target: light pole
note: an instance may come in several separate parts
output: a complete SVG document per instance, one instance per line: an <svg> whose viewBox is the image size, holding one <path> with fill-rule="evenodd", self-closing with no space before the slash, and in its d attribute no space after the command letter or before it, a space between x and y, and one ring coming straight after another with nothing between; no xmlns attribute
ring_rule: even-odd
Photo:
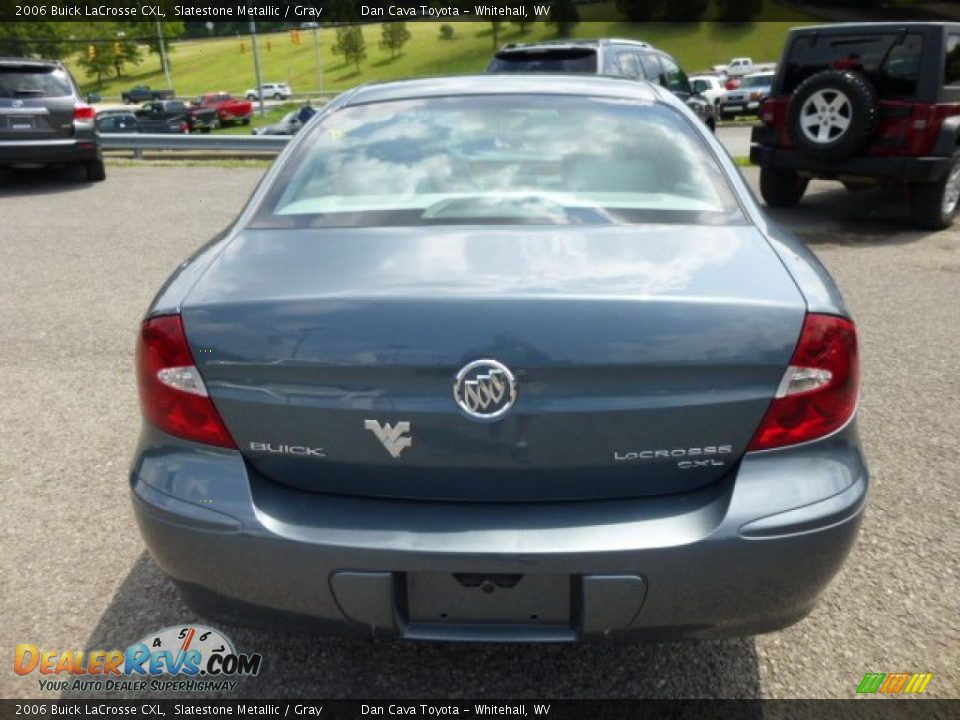
<svg viewBox="0 0 960 720"><path fill-rule="evenodd" d="M265 117L265 109L263 97L262 82L260 66L259 53L256 31L256 21L250 20L250 27L254 60L258 99L259 105L259 113L261 118Z"/></svg>
<svg viewBox="0 0 960 720"><path fill-rule="evenodd" d="M319 93L322 95L324 91L322 57L321 49L320 48L318 23L314 23L312 28L313 32L316 68L317 72Z"/></svg>
<svg viewBox="0 0 960 720"><path fill-rule="evenodd" d="M156 23L157 33L162 66L166 81L167 89L172 91L172 83L167 58L164 39L159 19Z"/></svg>

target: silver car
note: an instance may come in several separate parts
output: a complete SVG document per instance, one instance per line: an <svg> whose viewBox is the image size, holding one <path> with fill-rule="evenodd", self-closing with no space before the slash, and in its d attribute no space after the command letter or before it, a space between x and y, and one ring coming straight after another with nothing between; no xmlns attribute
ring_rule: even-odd
<svg viewBox="0 0 960 720"><path fill-rule="evenodd" d="M154 559L202 614L241 623L283 623L432 640L567 641L615 633L651 637L714 637L771 631L802 619L843 563L857 534L870 482L855 424L859 388L856 328L833 282L809 249L766 219L729 156L690 110L667 89L639 81L587 76L489 75L366 85L338 97L294 137L233 224L179 267L153 300L140 329L137 366L144 422L130 477L136 517Z"/></svg>

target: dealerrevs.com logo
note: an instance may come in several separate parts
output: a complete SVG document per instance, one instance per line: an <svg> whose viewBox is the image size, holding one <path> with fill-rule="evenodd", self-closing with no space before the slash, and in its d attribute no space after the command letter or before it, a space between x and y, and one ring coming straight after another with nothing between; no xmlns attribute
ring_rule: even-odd
<svg viewBox="0 0 960 720"><path fill-rule="evenodd" d="M170 627L148 635L124 649L78 651L44 650L33 644L18 644L15 649L14 672L21 676L38 675L39 688L43 691L83 691L93 692L116 691L233 691L239 682L236 678L255 676L260 672L262 657L259 653L248 654L236 652L233 643L219 631L209 627L195 625Z"/></svg>

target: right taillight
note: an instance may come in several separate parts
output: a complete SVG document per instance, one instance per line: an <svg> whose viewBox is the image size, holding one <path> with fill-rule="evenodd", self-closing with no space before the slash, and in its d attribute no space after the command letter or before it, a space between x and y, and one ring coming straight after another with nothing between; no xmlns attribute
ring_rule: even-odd
<svg viewBox="0 0 960 720"><path fill-rule="evenodd" d="M856 327L850 320L836 316L810 313L806 315L797 346L775 396L749 446L748 451L763 450L806 442L828 435L847 423L856 410L859 388L859 370Z"/></svg>
<svg viewBox="0 0 960 720"><path fill-rule="evenodd" d="M137 346L136 361L141 404L144 418L167 433L200 443L233 448L235 444L208 394L202 378L195 364L186 339L180 315L152 317L143 323Z"/></svg>
<svg viewBox="0 0 960 720"><path fill-rule="evenodd" d="M95 119L96 112L94 108L83 103L77 103L74 108L74 121L77 122L92 123Z"/></svg>

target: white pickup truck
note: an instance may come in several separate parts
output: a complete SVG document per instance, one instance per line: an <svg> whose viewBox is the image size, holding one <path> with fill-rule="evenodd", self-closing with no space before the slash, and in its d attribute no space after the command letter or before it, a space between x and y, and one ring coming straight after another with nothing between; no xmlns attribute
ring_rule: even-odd
<svg viewBox="0 0 960 720"><path fill-rule="evenodd" d="M739 77L756 72L771 71L775 69L775 63L754 64L751 58L747 57L742 57L738 58L734 58L726 65L718 65L713 67L714 72L725 73L730 77Z"/></svg>

